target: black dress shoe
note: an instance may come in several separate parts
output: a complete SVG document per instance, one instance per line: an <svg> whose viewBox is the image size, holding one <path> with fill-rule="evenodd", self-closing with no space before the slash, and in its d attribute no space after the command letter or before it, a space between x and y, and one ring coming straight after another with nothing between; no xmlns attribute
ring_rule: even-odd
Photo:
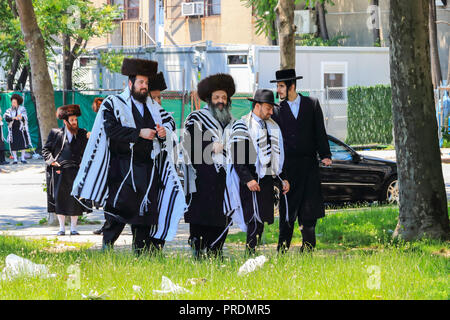
<svg viewBox="0 0 450 320"><path fill-rule="evenodd" d="M19 162L15 161L12 163L13 165L18 163Z"/></svg>
<svg viewBox="0 0 450 320"><path fill-rule="evenodd" d="M0 163L0 165L6 165L10 163L6 161L5 161L4 161Z"/></svg>
<svg viewBox="0 0 450 320"><path fill-rule="evenodd" d="M71 230L70 235L81 235L76 231L72 231Z"/></svg>
<svg viewBox="0 0 450 320"><path fill-rule="evenodd" d="M23 164L27 164L27 161L25 160L21 160L21 161Z"/></svg>
<svg viewBox="0 0 450 320"><path fill-rule="evenodd" d="M65 235L65 231L60 231L56 234L59 236Z"/></svg>
<svg viewBox="0 0 450 320"><path fill-rule="evenodd" d="M103 227L99 229L93 231L93 234L99 235L103 233Z"/></svg>

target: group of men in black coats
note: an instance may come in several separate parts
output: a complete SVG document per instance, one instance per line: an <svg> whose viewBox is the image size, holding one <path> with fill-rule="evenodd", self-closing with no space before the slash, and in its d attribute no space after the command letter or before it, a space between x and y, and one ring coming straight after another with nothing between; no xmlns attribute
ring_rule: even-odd
<svg viewBox="0 0 450 320"><path fill-rule="evenodd" d="M325 215L320 183L318 155L324 165L331 165L331 155L320 105L317 99L297 94L296 80L303 78L295 74L294 69L276 71L277 94L282 102L276 104L271 90L259 89L250 100L253 109L241 119L234 119L231 113L231 99L235 92L234 79L228 74L216 74L203 79L198 85L198 96L207 104L203 109L193 111L186 119L180 146L182 158L179 168L183 173L186 202L184 217L190 228L189 242L197 259L205 254L221 256L228 229L234 223L247 232L246 250L254 254L263 232L264 223L274 223L275 205L278 199L280 233L277 251L285 252L289 249L296 219L300 227L303 238L302 251L315 248L315 228L317 220ZM173 118L153 103L161 104L160 92L167 88L162 73L156 74L156 62L138 59L126 59L121 72L129 77L128 93L96 101L93 107L102 123L94 126L95 138L88 156L82 157L90 134L78 128L76 118L82 114L78 105L62 106L56 114L65 124L64 128L52 130L43 151L48 168L49 207L59 214L77 216L90 209L85 200L90 200L103 206L107 223L102 228L104 248L112 247L126 224L131 224L133 235L133 248L138 254L146 250L163 249L164 237L156 238L152 228L158 223L158 198L165 189L161 172L153 170L155 158L153 149L166 146L166 130L175 129ZM80 195L72 185L83 160L83 172L78 172L80 189L89 189L91 195L84 198L70 195ZM106 147L104 159L96 160ZM102 142L102 135L108 138L108 143ZM70 234L77 234L74 227ZM59 234L65 234L62 226ZM67 197L72 201L62 201Z"/></svg>
<svg viewBox="0 0 450 320"><path fill-rule="evenodd" d="M278 251L282 253L289 249L296 219L303 237L301 251L311 250L316 246L315 229L317 220L325 215L319 172L318 155L325 166L331 165L331 154L324 125L322 110L317 99L298 94L296 82L302 76L296 76L294 69L276 71L276 74L277 92L281 102L276 104L271 90L259 89L250 100L252 104L252 112L235 121L230 114L231 98L235 91L234 82L230 75L222 74L213 75L201 81L198 86L198 96L208 104L205 108L192 112L185 121L185 139L191 145L183 150L189 155L183 158L188 167L184 170L185 180L185 190L190 202L185 221L190 223L190 240L195 256L201 256L203 250L208 254L220 255L231 222L236 223L247 233L246 252L254 254L256 245L260 243L265 223L274 223L274 205L279 197L279 219L280 231ZM219 160L231 159L231 165L224 165ZM196 162L195 155L202 155ZM204 155L212 155L211 160Z"/></svg>

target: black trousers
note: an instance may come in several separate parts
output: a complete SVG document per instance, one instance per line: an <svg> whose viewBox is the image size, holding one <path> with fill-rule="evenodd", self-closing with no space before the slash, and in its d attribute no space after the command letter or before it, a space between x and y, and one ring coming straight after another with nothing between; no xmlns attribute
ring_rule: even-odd
<svg viewBox="0 0 450 320"><path fill-rule="evenodd" d="M199 258L202 250L206 249L206 253L209 255L221 256L223 247L228 233L227 229L224 233L225 227L212 226L196 224L189 224L190 232L189 242L194 251L194 255Z"/></svg>
<svg viewBox="0 0 450 320"><path fill-rule="evenodd" d="M255 249L257 245L261 244L261 237L264 230L264 223L261 223L255 220L254 220L247 224L247 229L246 248L247 252L252 254L255 253Z"/></svg>
<svg viewBox="0 0 450 320"><path fill-rule="evenodd" d="M277 250L284 252L288 250L290 246L293 234L295 223L295 221L291 223L286 222L285 217L282 213L282 210L280 210L279 227L280 232L279 235L279 239L278 243ZM298 225L302 227L301 234L302 232L302 250L306 248L314 248L316 244L315 229L317 219L312 220L308 220L302 221L300 217L298 217Z"/></svg>
<svg viewBox="0 0 450 320"><path fill-rule="evenodd" d="M131 229L133 237L132 247L134 252L140 254L146 252L150 253L161 250L164 246L165 242L166 241L150 237L150 226L138 225L131 225ZM118 221L108 215L105 215L106 221L103 228L103 246L107 246L112 247L120 235L124 228L126 224Z"/></svg>
<svg viewBox="0 0 450 320"><path fill-rule="evenodd" d="M6 162L5 157L5 152L4 150L0 150L0 164Z"/></svg>

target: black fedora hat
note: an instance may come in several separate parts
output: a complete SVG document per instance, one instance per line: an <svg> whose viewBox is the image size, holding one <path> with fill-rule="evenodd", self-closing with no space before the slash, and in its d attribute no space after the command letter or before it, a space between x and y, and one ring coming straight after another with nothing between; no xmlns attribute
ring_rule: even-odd
<svg viewBox="0 0 450 320"><path fill-rule="evenodd" d="M165 81L164 76L162 72L159 72L159 73L155 75L149 79L149 91L159 90L160 91L167 89L167 86Z"/></svg>
<svg viewBox="0 0 450 320"><path fill-rule="evenodd" d="M283 70L280 70L276 71L276 80L271 80L270 83L286 81L291 80L301 79L304 77L300 76L296 76L296 74L295 69L287 69Z"/></svg>
<svg viewBox="0 0 450 320"><path fill-rule="evenodd" d="M262 103L266 103L271 104L275 106L280 106L274 102L274 95L272 91L267 89L258 89L255 93L253 98L246 98L249 100L253 102Z"/></svg>

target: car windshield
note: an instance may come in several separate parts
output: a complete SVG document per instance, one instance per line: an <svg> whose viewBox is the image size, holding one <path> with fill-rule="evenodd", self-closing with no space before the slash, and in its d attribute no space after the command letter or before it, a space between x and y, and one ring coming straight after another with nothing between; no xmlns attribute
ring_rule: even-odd
<svg viewBox="0 0 450 320"><path fill-rule="evenodd" d="M329 141L330 150L332 154L332 160L352 160L352 156L349 150L345 148L345 147L334 142L330 140Z"/></svg>

